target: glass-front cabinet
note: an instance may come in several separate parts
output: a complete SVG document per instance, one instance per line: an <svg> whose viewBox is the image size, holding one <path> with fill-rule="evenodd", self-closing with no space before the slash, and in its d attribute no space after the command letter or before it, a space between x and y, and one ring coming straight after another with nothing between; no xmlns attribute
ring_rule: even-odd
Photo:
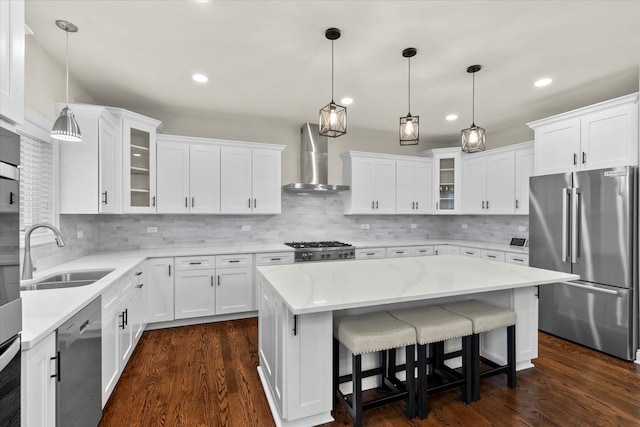
<svg viewBox="0 0 640 427"><path fill-rule="evenodd" d="M155 213L157 200L156 189L156 134L161 125L161 122L123 109L109 108L110 112L119 118L122 135L122 213Z"/></svg>
<svg viewBox="0 0 640 427"><path fill-rule="evenodd" d="M433 214L459 214L461 211L461 149L458 147L427 150L420 153L421 156L433 158L433 179L434 187Z"/></svg>

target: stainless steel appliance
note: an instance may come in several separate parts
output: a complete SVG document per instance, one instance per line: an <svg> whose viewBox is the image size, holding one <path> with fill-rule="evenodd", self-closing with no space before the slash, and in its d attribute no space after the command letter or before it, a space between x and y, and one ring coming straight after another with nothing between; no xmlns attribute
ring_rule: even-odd
<svg viewBox="0 0 640 427"><path fill-rule="evenodd" d="M21 349L20 334L22 327L22 301L20 297L19 268L19 173L18 169L20 153L20 139L18 135L0 127L0 426L20 426L20 373L21 363L20 359Z"/></svg>
<svg viewBox="0 0 640 427"><path fill-rule="evenodd" d="M336 241L325 241L323 242L290 242L285 244L295 249L295 262L343 260L351 259L355 259L355 248L348 244Z"/></svg>
<svg viewBox="0 0 640 427"><path fill-rule="evenodd" d="M638 172L633 166L533 177L530 181L530 266L578 274L582 280L541 286L539 294L539 328L544 331L627 360L633 359L637 348L638 300L637 190Z"/></svg>
<svg viewBox="0 0 640 427"><path fill-rule="evenodd" d="M57 374L57 426L64 427L88 427L97 426L102 416L101 392L101 299L99 296L57 329L57 361L58 365Z"/></svg>

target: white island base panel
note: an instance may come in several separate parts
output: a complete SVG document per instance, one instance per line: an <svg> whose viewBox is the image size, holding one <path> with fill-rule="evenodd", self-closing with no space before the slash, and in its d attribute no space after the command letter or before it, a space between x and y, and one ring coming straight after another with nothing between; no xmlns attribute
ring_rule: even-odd
<svg viewBox="0 0 640 427"><path fill-rule="evenodd" d="M533 367L531 360L537 357L538 345L537 335L538 311L537 286L554 282L580 279L575 275L457 256L444 256L407 259L388 259L344 262L327 262L310 266L297 264L279 267L258 267L257 282L259 286L259 374L276 424L280 426L312 426L330 421L333 407L332 372L333 318L338 316L421 305L436 304L454 300L475 298L516 311L518 320L516 328L516 358L519 369ZM506 362L506 333L503 329L484 334L481 341L481 353L498 363ZM339 362L340 374L350 373L350 359L343 348ZM376 387L375 381L372 377L362 388ZM372 355L365 363L376 365Z"/></svg>

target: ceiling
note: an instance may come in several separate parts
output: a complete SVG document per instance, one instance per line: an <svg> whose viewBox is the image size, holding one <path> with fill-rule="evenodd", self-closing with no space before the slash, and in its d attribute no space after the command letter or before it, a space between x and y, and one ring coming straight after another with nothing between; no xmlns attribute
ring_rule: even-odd
<svg viewBox="0 0 640 427"><path fill-rule="evenodd" d="M220 114L271 118L294 123L317 122L318 110L331 100L331 43L323 34L328 27L338 27L343 36L335 42L335 101L349 95L355 101L348 109L349 127L397 133L398 119L408 113L408 61L400 54L405 47L417 47L418 53L411 61L411 114L420 116L422 140L436 146L459 140L459 130L471 124L472 77L465 69L475 63L484 67L475 77L475 123L486 128L489 147L493 135L501 139L532 137L526 122L636 91L639 83L640 49L640 1L188 1L82 1L26 0L26 20L37 42L63 65L65 34L54 25L57 18L72 21L80 31L70 36L70 72L98 103L140 111L203 117ZM534 80L549 76L554 82L545 88L534 88ZM207 74L209 83L197 84L190 77L195 72ZM460 118L450 123L443 118L453 112Z"/></svg>

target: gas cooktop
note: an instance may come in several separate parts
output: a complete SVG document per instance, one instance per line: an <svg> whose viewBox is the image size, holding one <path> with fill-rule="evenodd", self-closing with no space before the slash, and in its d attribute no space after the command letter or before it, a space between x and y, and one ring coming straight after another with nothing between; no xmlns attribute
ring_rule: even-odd
<svg viewBox="0 0 640 427"><path fill-rule="evenodd" d="M288 242L284 244L295 249L295 262L310 261L327 261L336 260L355 259L355 248L349 244L336 241L324 241L320 242Z"/></svg>

